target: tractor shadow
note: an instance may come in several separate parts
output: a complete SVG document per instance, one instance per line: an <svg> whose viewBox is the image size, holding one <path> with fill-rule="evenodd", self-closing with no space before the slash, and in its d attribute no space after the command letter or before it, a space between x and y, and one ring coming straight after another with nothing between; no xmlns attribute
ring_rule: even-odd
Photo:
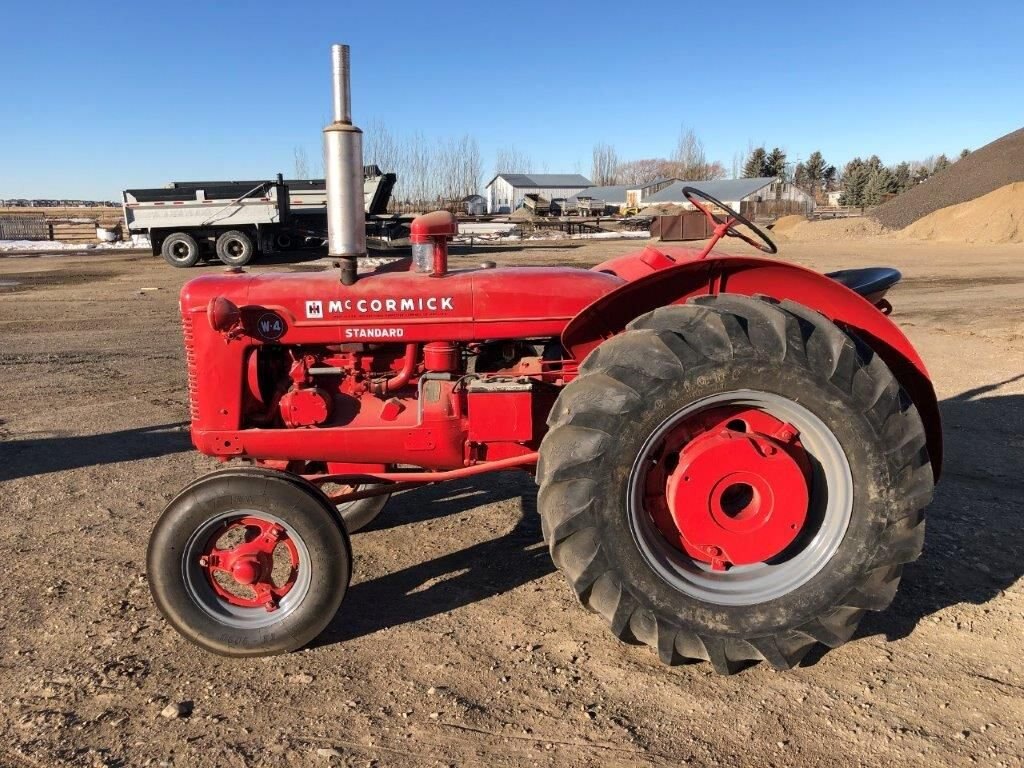
<svg viewBox="0 0 1024 768"><path fill-rule="evenodd" d="M58 436L12 440L0 440L0 481L92 466L159 457L193 450L186 423L168 423L154 426L86 436Z"/></svg>
<svg viewBox="0 0 1024 768"><path fill-rule="evenodd" d="M539 517L536 512L536 488L531 477L520 473L497 473L489 477L422 488L393 497L386 511L366 531L460 515L481 506L501 501L520 500L516 525L505 534L371 580L352 585L339 613L314 643L314 647L342 642L389 628L435 616L507 592L551 573L555 569L543 543ZM357 547L360 532L354 535L353 545Z"/></svg>
<svg viewBox="0 0 1024 768"><path fill-rule="evenodd" d="M898 594L888 611L866 614L857 634L858 638L882 633L890 641L909 636L922 620L948 607L963 603L982 605L997 597L1024 576L1024 528L1020 512L1020 497L1024 486L1019 475L1024 463L1024 395L985 395L1014 380L1024 378L1023 374L1008 381L971 390L941 402L945 443L944 470L932 505L928 508L925 547L921 559L906 566Z"/></svg>

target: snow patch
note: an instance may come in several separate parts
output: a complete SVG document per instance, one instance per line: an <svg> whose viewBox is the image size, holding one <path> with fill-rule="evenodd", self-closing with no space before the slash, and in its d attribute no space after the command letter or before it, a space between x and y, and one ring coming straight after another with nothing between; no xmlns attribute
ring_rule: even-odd
<svg viewBox="0 0 1024 768"><path fill-rule="evenodd" d="M13 240L0 240L0 252L31 252L54 251L85 251L94 250L125 249L138 247L130 242L120 242L93 244L89 243L85 244L67 243L59 241Z"/></svg>

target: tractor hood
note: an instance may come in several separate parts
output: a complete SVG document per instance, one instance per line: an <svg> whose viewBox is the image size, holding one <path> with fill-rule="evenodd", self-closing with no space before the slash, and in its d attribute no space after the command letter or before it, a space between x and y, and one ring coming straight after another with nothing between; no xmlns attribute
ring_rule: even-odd
<svg viewBox="0 0 1024 768"><path fill-rule="evenodd" d="M341 284L335 271L311 273L231 274L204 276L188 282L181 291L182 314L207 313L212 300L219 297L238 307L245 333L262 341L294 344L313 343L462 341L509 338L558 337L572 318L583 308L625 283L624 279L611 274L575 268L513 267L452 271L438 278L404 271L368 274L349 287Z"/></svg>

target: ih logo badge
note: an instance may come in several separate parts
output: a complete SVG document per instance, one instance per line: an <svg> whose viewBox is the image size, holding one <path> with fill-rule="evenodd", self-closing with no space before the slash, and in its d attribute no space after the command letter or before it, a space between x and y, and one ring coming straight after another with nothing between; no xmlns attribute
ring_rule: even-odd
<svg viewBox="0 0 1024 768"><path fill-rule="evenodd" d="M324 317L323 308L323 303L320 301L307 300L305 303L306 315L306 319L321 319Z"/></svg>
<svg viewBox="0 0 1024 768"><path fill-rule="evenodd" d="M274 313L268 312L261 315L257 321L257 330L260 336L271 341L279 339L284 333L286 329L283 319Z"/></svg>

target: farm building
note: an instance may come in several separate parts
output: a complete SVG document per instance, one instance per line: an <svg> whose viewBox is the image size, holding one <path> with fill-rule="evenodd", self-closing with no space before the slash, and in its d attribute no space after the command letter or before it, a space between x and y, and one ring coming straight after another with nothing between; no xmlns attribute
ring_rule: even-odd
<svg viewBox="0 0 1024 768"><path fill-rule="evenodd" d="M526 194L539 194L549 201L556 198L568 198L591 186L590 180L579 174L522 174L498 173L486 186L487 213L510 213L522 205Z"/></svg>
<svg viewBox="0 0 1024 768"><path fill-rule="evenodd" d="M648 197L667 187L678 180L673 178L661 177L642 185L618 185L589 187L581 191L567 200L569 209L578 207L580 198L588 199L596 203L603 202L607 209L617 210L628 207L641 207Z"/></svg>
<svg viewBox="0 0 1024 768"><path fill-rule="evenodd" d="M464 197L461 201L464 212L470 215L484 215L487 211L487 201L483 196L476 194Z"/></svg>
<svg viewBox="0 0 1024 768"><path fill-rule="evenodd" d="M692 186L719 200L749 218L797 213L806 214L815 208L814 198L802 189L773 177L730 179L707 181L691 181L677 180L641 200L641 206L675 204L688 208L693 208L686 201L682 193L683 187Z"/></svg>

